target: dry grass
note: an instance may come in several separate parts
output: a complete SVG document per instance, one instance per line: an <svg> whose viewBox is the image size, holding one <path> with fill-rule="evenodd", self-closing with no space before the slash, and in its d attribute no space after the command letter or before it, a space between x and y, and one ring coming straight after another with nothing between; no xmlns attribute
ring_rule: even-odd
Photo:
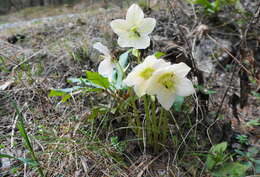
<svg viewBox="0 0 260 177"><path fill-rule="evenodd" d="M165 145L161 153L155 154L149 149L144 150L142 144L127 127L120 129L125 123L122 119L128 113L114 114L106 109L94 120L90 119L93 112L93 108L97 103L105 105L108 98L104 95L87 94L74 96L66 103L61 103L59 98L48 98L49 91L54 88L65 88L73 86L65 80L70 77L78 77L83 76L85 70L95 70L98 53L91 48L94 41L101 41L117 54L118 50L115 46L116 37L111 31L108 24L113 18L122 17L125 12L116 9L96 10L91 12L78 14L72 17L66 17L53 21L46 22L40 21L28 24L19 29L10 29L2 33L0 39L5 40L10 36L20 34L25 36L24 40L19 40L13 45L0 40L0 65L1 69L0 86L9 82L6 88L0 91L0 143L0 152L9 154L18 157L31 158L23 144L16 126L18 120L10 100L16 101L25 119L26 129L30 138L37 156L43 169L47 176L123 176L127 177L134 176L138 177L173 176L208 176L205 167L205 158L196 154L206 154L211 144L226 140L232 142L229 135L234 133L230 126L229 121L236 122L228 98L239 91L239 83L234 79L239 77L237 64L229 57L225 58L230 61L229 65L221 63L216 65L217 69L208 76L204 76L205 82L204 88L215 91L218 93L206 95L198 91L198 97L187 99L182 112L175 112L169 115L170 131L169 144ZM168 11L152 12L151 16L153 16L158 20L156 29L154 33L153 46L145 52L149 54L159 50L167 53L168 59L173 62L183 62L191 63L192 52L187 43L196 45L196 40L202 41L201 34L196 30L203 17L196 17L191 8L175 2L170 5L175 8L176 18ZM37 176L36 169L16 160L4 160L1 171L2 175L20 176L18 175ZM256 119L259 115L257 108L259 104L259 99L250 94L247 110L241 109L240 119L246 122L234 128L241 129L252 119ZM21 11L14 15L27 19L41 17L38 8ZM223 46L218 46L206 35L202 37L213 46L211 55L220 56L226 53L222 51ZM71 12L66 8L57 9L47 8L48 13L42 9L46 16ZM223 36L223 31L212 30L210 35L217 38ZM251 82L251 88L256 92L257 84ZM119 137L118 142L113 142L111 137ZM243 120L246 116L251 116L250 120ZM250 126L251 129L258 129L254 126ZM214 24L207 21L209 26ZM192 78L196 78L195 71ZM257 147L259 142L254 142ZM218 119L214 119L216 115Z"/></svg>

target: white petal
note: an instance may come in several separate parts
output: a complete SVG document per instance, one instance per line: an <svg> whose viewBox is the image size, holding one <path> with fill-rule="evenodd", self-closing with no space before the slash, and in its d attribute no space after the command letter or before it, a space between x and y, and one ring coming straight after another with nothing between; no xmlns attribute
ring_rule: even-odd
<svg viewBox="0 0 260 177"><path fill-rule="evenodd" d="M138 77L138 72L133 72L132 70L132 72L128 74L128 75L123 81L123 83L127 85L127 86L140 85L143 81L144 80L140 77Z"/></svg>
<svg viewBox="0 0 260 177"><path fill-rule="evenodd" d="M171 63L170 62L166 62L166 61L162 59L158 59L153 55L149 55L151 56L147 56L144 61L143 63L147 65L149 64L154 68L157 70L158 69L164 67L171 66Z"/></svg>
<svg viewBox="0 0 260 177"><path fill-rule="evenodd" d="M126 20L120 19L115 19L117 20L113 20L110 24L111 27L114 32L119 36L127 36L128 32L131 27Z"/></svg>
<svg viewBox="0 0 260 177"><path fill-rule="evenodd" d="M157 93L157 97L158 101L162 106L164 109L169 110L173 104L175 100L175 96L172 92L161 90L161 91Z"/></svg>
<svg viewBox="0 0 260 177"><path fill-rule="evenodd" d="M137 4L133 4L128 10L126 15L126 19L129 24L135 25L139 26L139 25L143 19L144 18L144 14L142 10Z"/></svg>
<svg viewBox="0 0 260 177"><path fill-rule="evenodd" d="M183 96L188 96L196 92L195 91L195 90L192 83L189 79L185 78L181 78L177 83L176 88L176 95Z"/></svg>
<svg viewBox="0 0 260 177"><path fill-rule="evenodd" d="M121 47L132 47L131 40L130 42L129 38L119 36L118 41L118 45Z"/></svg>
<svg viewBox="0 0 260 177"><path fill-rule="evenodd" d="M149 81L147 88L147 93L150 95L156 95L158 92L163 91L167 91L164 86L163 86L159 83L158 82L159 77L165 72L164 66L163 68L161 68L155 71Z"/></svg>
<svg viewBox="0 0 260 177"><path fill-rule="evenodd" d="M182 62L181 63L175 64L174 63L171 67L171 70L174 71L175 74L180 77L185 77L187 75L191 68L186 64Z"/></svg>
<svg viewBox="0 0 260 177"><path fill-rule="evenodd" d="M140 38L134 39L127 37L119 36L118 41L119 46L122 47L132 47L136 49L143 49L147 48L150 44L150 40L149 36L141 36Z"/></svg>
<svg viewBox="0 0 260 177"><path fill-rule="evenodd" d="M164 89L164 87L163 87L159 84L153 81L152 82L153 75L152 77L149 81L147 85L147 92L146 90L147 94L152 95L156 95L157 92Z"/></svg>
<svg viewBox="0 0 260 177"><path fill-rule="evenodd" d="M105 59L101 62L100 63L98 67L98 72L103 76L109 78L109 80L112 80L113 68L114 70L115 66L113 62L112 63L111 59Z"/></svg>
<svg viewBox="0 0 260 177"><path fill-rule="evenodd" d="M135 85L134 89L137 96L140 97L146 94L147 85L147 81L144 81L144 82L138 85Z"/></svg>
<svg viewBox="0 0 260 177"><path fill-rule="evenodd" d="M141 35L147 35L151 33L154 29L156 24L156 20L153 18L144 18L140 24L139 29L139 33L140 31Z"/></svg>
<svg viewBox="0 0 260 177"><path fill-rule="evenodd" d="M145 48L149 47L150 43L150 39L149 36L145 35L146 36L141 36L140 38L133 40L131 40L131 46L129 47L132 47L136 49L147 49Z"/></svg>
<svg viewBox="0 0 260 177"><path fill-rule="evenodd" d="M93 47L94 48L98 50L98 51L106 56L110 56L110 52L108 48L101 43L99 42L98 42L94 44Z"/></svg>

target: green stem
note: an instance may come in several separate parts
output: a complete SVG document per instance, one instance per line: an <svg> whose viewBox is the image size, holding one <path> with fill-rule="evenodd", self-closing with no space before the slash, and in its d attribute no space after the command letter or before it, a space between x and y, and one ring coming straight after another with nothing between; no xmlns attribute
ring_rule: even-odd
<svg viewBox="0 0 260 177"><path fill-rule="evenodd" d="M134 117L134 119L136 124L137 130L136 128L137 134L138 138L139 137L143 136L141 134L141 123L140 118L136 105L135 100L133 95L132 90L129 89L128 92L130 93L131 101L131 105L133 109Z"/></svg>
<svg viewBox="0 0 260 177"><path fill-rule="evenodd" d="M147 95L146 95L142 98L144 98L144 102L145 116L145 127L147 134L148 143L150 144L152 143L151 139L152 141L152 134L151 132L152 130L150 116L149 106L150 108L149 101Z"/></svg>
<svg viewBox="0 0 260 177"><path fill-rule="evenodd" d="M14 106L16 110L19 120L18 128L23 139L24 139L26 146L31 154L32 158L37 164L37 168L39 173L41 177L44 177L44 174L39 162L36 156L32 145L25 129L24 122L24 118L16 103L13 103Z"/></svg>
<svg viewBox="0 0 260 177"><path fill-rule="evenodd" d="M163 132L162 137L162 143L165 144L167 140L168 130L169 127L168 122L167 114L166 109L165 111L162 107L161 111L162 113L162 117L159 119L162 119L163 123L162 121L162 128Z"/></svg>
<svg viewBox="0 0 260 177"><path fill-rule="evenodd" d="M158 124L156 116L156 105L155 101L152 101L152 127L153 137L153 141L154 151L157 152L158 152L159 148L159 143L157 142L159 142L160 126Z"/></svg>

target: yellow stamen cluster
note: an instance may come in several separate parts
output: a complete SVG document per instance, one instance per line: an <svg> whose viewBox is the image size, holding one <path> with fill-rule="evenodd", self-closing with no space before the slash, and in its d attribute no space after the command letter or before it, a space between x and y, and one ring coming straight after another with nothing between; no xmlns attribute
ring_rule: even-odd
<svg viewBox="0 0 260 177"><path fill-rule="evenodd" d="M147 68L141 72L140 75L140 76L146 80L150 78L155 70L154 68Z"/></svg>
<svg viewBox="0 0 260 177"><path fill-rule="evenodd" d="M138 31L138 27L134 26L130 29L130 32L129 37L132 38L137 38L141 37L140 33Z"/></svg>
<svg viewBox="0 0 260 177"><path fill-rule="evenodd" d="M163 74L163 75L159 77L158 82L162 84L166 89L175 90L175 84L176 84L175 82L176 78L174 74L175 73L167 73Z"/></svg>

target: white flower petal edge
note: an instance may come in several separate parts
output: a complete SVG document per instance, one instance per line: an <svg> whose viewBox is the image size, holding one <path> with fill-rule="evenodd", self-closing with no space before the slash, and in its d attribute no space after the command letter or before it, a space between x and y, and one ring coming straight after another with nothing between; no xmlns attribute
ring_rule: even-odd
<svg viewBox="0 0 260 177"><path fill-rule="evenodd" d="M188 96L196 92L195 91L195 90L192 83L189 79L185 78L181 79L180 78L178 85L176 85L176 94L180 96Z"/></svg>
<svg viewBox="0 0 260 177"><path fill-rule="evenodd" d="M164 91L166 92L161 92L161 94L158 94L157 97L158 101L162 106L164 109L169 110L170 110L170 109L174 102L176 97L177 96L168 91Z"/></svg>
<svg viewBox="0 0 260 177"><path fill-rule="evenodd" d="M94 48L99 51L99 52L103 54L107 57L110 57L110 52L108 48L101 43L99 42L98 42L94 44L93 47Z"/></svg>
<svg viewBox="0 0 260 177"><path fill-rule="evenodd" d="M161 68L154 72L153 75L147 84L147 94L152 95L156 95L159 103L165 108L163 109L169 110L174 102L177 95L178 96L188 96L194 93L195 91L191 81L185 77L188 73L190 69L185 63L178 63L180 64L176 64L162 68Z"/></svg>
<svg viewBox="0 0 260 177"><path fill-rule="evenodd" d="M124 37L119 37L118 40L118 44L122 47L135 46L136 49L143 49L147 48L150 44L150 40L149 36L142 36L138 39L128 39Z"/></svg>
<svg viewBox="0 0 260 177"><path fill-rule="evenodd" d="M140 33L143 35L149 35L151 32L152 34L152 32L156 25L156 20L153 18L144 18L141 23L140 26Z"/></svg>
<svg viewBox="0 0 260 177"><path fill-rule="evenodd" d="M97 49L99 52L103 54L103 56L104 60L100 62L99 66L98 67L98 73L105 77L106 77L110 80L108 81L112 81L113 73L114 68L116 67L112 60L112 57L111 57L109 49L101 43L99 42L98 42L93 45L93 48Z"/></svg>
<svg viewBox="0 0 260 177"><path fill-rule="evenodd" d="M150 79L155 71L159 69L170 65L170 63L166 62L162 59L158 59L154 56L149 56L145 58L144 62L138 65L134 68L133 67L132 73L131 71L123 82L128 86L134 86L134 90L138 97L140 97L146 94L147 87Z"/></svg>
<svg viewBox="0 0 260 177"><path fill-rule="evenodd" d="M127 36L127 34L130 27L131 29L131 27L126 20L120 19L115 19L117 20L113 20L110 24L110 25L112 29L117 35L122 36Z"/></svg>
<svg viewBox="0 0 260 177"><path fill-rule="evenodd" d="M112 29L118 36L118 43L120 47L132 47L136 49L143 49L147 48L150 44L150 37L148 36L154 29L156 24L156 20L153 18L144 18L144 14L142 10L138 5L134 4L128 9L126 16L126 20L122 19L113 20L110 24L110 25Z"/></svg>
<svg viewBox="0 0 260 177"><path fill-rule="evenodd" d="M103 59L105 60L101 61L98 67L98 73L105 77L106 77L110 80L108 81L112 81L113 71L115 67L115 64L110 60L112 59Z"/></svg>
<svg viewBox="0 0 260 177"><path fill-rule="evenodd" d="M144 14L142 10L137 4L132 4L134 5L131 5L127 12L126 17L127 22L131 24L139 25L140 23L144 18Z"/></svg>

